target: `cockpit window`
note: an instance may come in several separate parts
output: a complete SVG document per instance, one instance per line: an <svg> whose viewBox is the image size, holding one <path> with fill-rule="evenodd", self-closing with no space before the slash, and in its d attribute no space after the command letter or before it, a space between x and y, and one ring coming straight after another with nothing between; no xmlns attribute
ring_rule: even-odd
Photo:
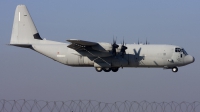
<svg viewBox="0 0 200 112"><path fill-rule="evenodd" d="M180 52L183 51L179 48L175 48L175 52Z"/></svg>
<svg viewBox="0 0 200 112"><path fill-rule="evenodd" d="M189 54L183 49L182 49L184 54L187 55Z"/></svg>
<svg viewBox="0 0 200 112"><path fill-rule="evenodd" d="M183 49L179 48L175 48L175 52L183 52L183 54L188 55L186 51Z"/></svg>

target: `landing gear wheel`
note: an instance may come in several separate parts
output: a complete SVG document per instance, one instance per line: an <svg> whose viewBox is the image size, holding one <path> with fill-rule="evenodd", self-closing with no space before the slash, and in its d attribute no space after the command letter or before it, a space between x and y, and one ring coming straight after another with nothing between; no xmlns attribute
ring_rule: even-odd
<svg viewBox="0 0 200 112"><path fill-rule="evenodd" d="M103 68L104 72L110 72L111 70L111 68Z"/></svg>
<svg viewBox="0 0 200 112"><path fill-rule="evenodd" d="M114 72L117 72L119 68L118 67L114 67L110 69Z"/></svg>
<svg viewBox="0 0 200 112"><path fill-rule="evenodd" d="M95 69L97 72L101 72L102 70L102 68L98 67L100 68L96 67Z"/></svg>
<svg viewBox="0 0 200 112"><path fill-rule="evenodd" d="M178 68L177 67L173 67L172 70L172 72L178 72Z"/></svg>

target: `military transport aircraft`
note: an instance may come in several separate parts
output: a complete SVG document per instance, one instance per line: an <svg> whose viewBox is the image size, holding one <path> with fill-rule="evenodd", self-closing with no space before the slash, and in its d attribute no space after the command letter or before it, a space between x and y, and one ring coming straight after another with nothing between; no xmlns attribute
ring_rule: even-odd
<svg viewBox="0 0 200 112"><path fill-rule="evenodd" d="M70 44L53 41L42 39L39 34L25 5L18 5L15 12L14 20L11 38L10 45L25 48L29 48L50 58L63 64L76 67L94 67L98 73L99 72L103 71L107 72L111 72L109 71L117 72L120 67L140 67L157 68L172 69L173 72L177 72L179 67L195 62L195 57L188 55L184 48L178 46L172 45L135 44L125 44L124 41L120 44L117 44L115 39L113 39L113 43L97 42L92 42L81 40L75 39L71 39L67 40Z"/></svg>

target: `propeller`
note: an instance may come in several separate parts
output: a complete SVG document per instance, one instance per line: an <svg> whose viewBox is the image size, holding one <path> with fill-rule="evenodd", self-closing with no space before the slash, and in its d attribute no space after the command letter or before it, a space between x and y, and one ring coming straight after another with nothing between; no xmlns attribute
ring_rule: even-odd
<svg viewBox="0 0 200 112"><path fill-rule="evenodd" d="M146 45L150 44L150 41L149 43L146 37L146 44L145 42Z"/></svg>
<svg viewBox="0 0 200 112"><path fill-rule="evenodd" d="M118 39L115 40L113 36L113 38L112 51L112 53L115 57L117 53L116 52L116 48L118 48L120 46L116 44L116 40Z"/></svg>
<svg viewBox="0 0 200 112"><path fill-rule="evenodd" d="M122 58L125 56L123 55L127 53L126 52L127 47L125 45L124 40L124 38L121 46L121 50L120 50Z"/></svg>

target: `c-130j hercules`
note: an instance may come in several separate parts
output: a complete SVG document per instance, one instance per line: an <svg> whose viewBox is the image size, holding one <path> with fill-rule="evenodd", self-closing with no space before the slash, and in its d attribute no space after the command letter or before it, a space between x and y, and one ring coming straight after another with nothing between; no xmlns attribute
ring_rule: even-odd
<svg viewBox="0 0 200 112"><path fill-rule="evenodd" d="M72 44L70 44L53 41L42 39L39 34L26 7L25 5L18 5L15 12L14 20L11 38L10 45L26 48L29 48L50 58L63 64L76 67L94 67L98 73L99 72L103 71L107 72L111 72L109 71L117 72L120 67L142 67L157 68L172 69L173 72L177 72L179 67L195 62L195 58L187 53L183 48L177 46L171 45L161 45L139 44L130 44L124 45L124 41L118 45L114 39L112 44L103 42L92 42L81 40L76 39L72 39L66 40Z"/></svg>

